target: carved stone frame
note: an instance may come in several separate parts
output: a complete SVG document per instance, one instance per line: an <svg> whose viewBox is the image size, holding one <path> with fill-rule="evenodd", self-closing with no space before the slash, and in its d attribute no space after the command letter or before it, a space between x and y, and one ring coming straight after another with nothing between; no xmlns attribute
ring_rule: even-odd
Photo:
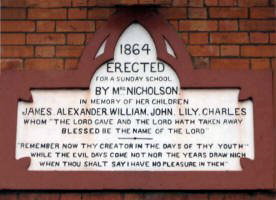
<svg viewBox="0 0 276 200"><path fill-rule="evenodd" d="M1 108L0 117L0 189L190 189L273 189L273 148L274 144L272 114L272 74L271 70L263 71L244 71L194 69L190 58L177 34L161 16L153 10L134 7L120 10L110 18L107 24L100 30L96 34L85 48L77 69L70 71L11 71L3 73L0 77L0 104ZM91 172L71 171L58 172L54 171L27 171L31 158L15 159L17 108L19 100L32 101L30 89L68 89L77 88L88 89L92 77L96 70L104 63L112 59L116 43L124 30L133 22L138 22L149 32L154 41L157 51L157 57L171 66L179 77L181 88L240 88L239 100L253 99L254 105L254 130L255 160L241 159L242 171L204 171L196 172L192 171L172 172L122 171L95 171ZM168 41L176 54L176 58L167 53L164 38ZM97 58L96 53L105 40L106 42L105 52Z"/></svg>

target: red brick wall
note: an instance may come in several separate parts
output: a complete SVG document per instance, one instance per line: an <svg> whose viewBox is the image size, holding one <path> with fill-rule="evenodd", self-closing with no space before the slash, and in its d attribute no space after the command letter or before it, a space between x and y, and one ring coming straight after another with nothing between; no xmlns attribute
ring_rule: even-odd
<svg viewBox="0 0 276 200"><path fill-rule="evenodd" d="M276 35L274 31L276 26L275 17L275 11L272 0L177 0L140 0L139 4L149 5L154 4L161 5L158 9L178 31L193 59L195 67L254 69L266 69L272 67L275 51ZM2 0L1 15L2 19L1 52L1 70L13 69L24 70L32 69L43 70L53 69L64 70L75 68L85 43L115 10L114 4L130 5L137 4L138 0L60 0L56 1L46 0Z"/></svg>
<svg viewBox="0 0 276 200"><path fill-rule="evenodd" d="M215 69L222 68L242 70L246 69L259 70L273 68L276 74L275 47L276 39L275 0L1 0L1 71L10 70L47 70L51 69L62 70L70 70L76 67L84 46L89 38L93 37L93 33L100 27L115 10L114 5L129 5L140 4L159 7L157 8L173 26L183 40L193 60L195 68L211 68ZM59 199L63 200L70 199L132 199L194 199L225 200L244 199L248 200L267 199L276 199L275 193L271 192L244 191L234 192L213 192L89 192L78 192L74 193L60 192L5 192L0 194L0 199L18 199L22 200L29 199Z"/></svg>

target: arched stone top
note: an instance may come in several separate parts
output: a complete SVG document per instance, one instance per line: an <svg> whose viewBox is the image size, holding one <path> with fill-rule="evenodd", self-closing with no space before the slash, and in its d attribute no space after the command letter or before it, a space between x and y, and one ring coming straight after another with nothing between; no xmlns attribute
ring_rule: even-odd
<svg viewBox="0 0 276 200"><path fill-rule="evenodd" d="M157 59L164 61L174 69L178 76L184 72L185 70L189 71L193 69L191 59L189 55L185 49L183 41L178 37L177 32L173 29L169 23L164 20L162 16L153 10L147 10L136 7L120 10L112 16L111 16L106 25L99 30L95 35L88 43L83 53L78 66L79 70L84 70L91 73L92 76L96 70L105 62L109 60L113 59L115 47L117 42L121 35L126 29L130 25L135 22L140 24L148 31L154 42L156 49L157 55ZM105 50L100 56L96 56L98 51L103 43L105 43ZM169 45L175 54L175 57L168 53L167 49L167 45Z"/></svg>

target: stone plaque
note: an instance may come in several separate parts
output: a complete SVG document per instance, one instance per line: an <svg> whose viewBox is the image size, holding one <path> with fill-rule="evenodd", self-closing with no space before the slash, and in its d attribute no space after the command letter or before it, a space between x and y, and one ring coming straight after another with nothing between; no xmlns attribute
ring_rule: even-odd
<svg viewBox="0 0 276 200"><path fill-rule="evenodd" d="M209 170L213 171L242 170L240 164L240 158L247 158L254 159L253 124L253 112L252 101L238 102L239 89L181 89L177 75L169 65L157 59L156 51L153 40L147 31L140 24L131 24L124 32L116 45L114 59L102 65L93 76L89 90L32 90L33 103L19 102L18 111L16 158L31 157L31 162L29 170L102 170L167 171L182 171Z"/></svg>
<svg viewBox="0 0 276 200"><path fill-rule="evenodd" d="M0 105L11 104L5 108L0 120L7 123L1 124L1 151L5 154L1 158L1 175L4 181L0 183L3 188L103 189L108 188L121 189L208 189L273 188L273 155L271 99L272 92L271 83L271 72L193 70L190 59L177 35L157 13L151 11L145 12L138 9L119 13L113 16L105 27L97 33L93 41L89 43L83 54L77 70L65 72L20 72L4 74L1 78L4 87L10 79L23 84L14 86L12 90L1 86L4 98ZM256 177L255 173L263 173L262 177ZM25 178L31 181L23 184ZM3 142L3 138L7 138L7 142ZM45 181L37 183L41 178ZM18 175L11 177L14 173Z"/></svg>

